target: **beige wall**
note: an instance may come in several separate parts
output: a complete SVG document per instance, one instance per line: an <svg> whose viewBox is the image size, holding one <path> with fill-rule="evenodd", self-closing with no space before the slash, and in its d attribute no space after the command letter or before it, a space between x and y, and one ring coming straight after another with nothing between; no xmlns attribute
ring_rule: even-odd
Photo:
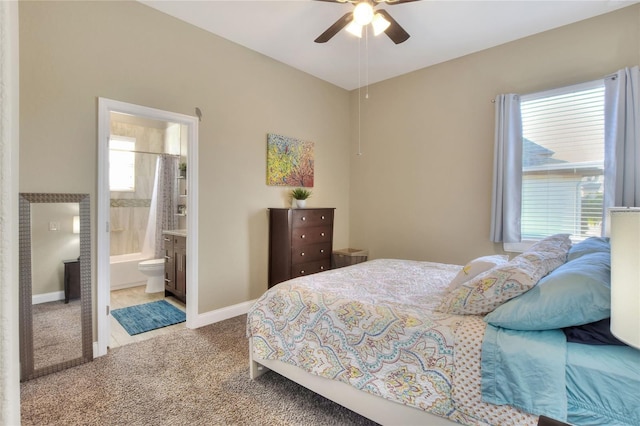
<svg viewBox="0 0 640 426"><path fill-rule="evenodd" d="M274 132L315 142L315 184L310 206L336 207L335 245L340 247L348 245L349 221L349 93L339 88L135 2L30 2L20 2L20 192L75 192L91 194L93 223L95 236L97 160L97 98L102 97L189 115L198 107L204 112L199 128L199 312L203 313L256 298L267 288L267 207L286 207L286 188L266 186L266 134ZM96 266L94 237L92 264Z"/></svg>
<svg viewBox="0 0 640 426"><path fill-rule="evenodd" d="M73 217L79 215L79 203L30 203L31 215L31 248L32 280L32 296L64 291L64 261L77 259L80 255L80 243L79 234L73 234ZM51 221L59 225L57 230L50 230Z"/></svg>
<svg viewBox="0 0 640 426"><path fill-rule="evenodd" d="M351 247L368 248L372 258L394 257L462 264L474 257L501 251L501 246L489 241L493 155L494 105L491 101L500 93L528 93L600 78L623 67L640 64L640 4L612 13L533 36L418 71L371 86L368 100L362 100L362 156L351 156ZM354 91L351 96L352 118L357 121L358 94ZM352 131L352 153L357 151L357 126Z"/></svg>
<svg viewBox="0 0 640 426"><path fill-rule="evenodd" d="M335 247L369 248L371 258L390 257L462 263L475 256L501 251L501 247L488 241L493 158L494 96L507 92L526 93L599 78L622 67L640 63L640 6L635 6L450 61L371 86L369 99L362 102L362 156L357 156L357 91L350 93L163 14L136 2L21 2L20 7L21 101L20 190L26 192L90 192L95 219L97 96L193 115L196 105L203 111L199 140L200 222L199 313L257 298L267 286L267 217L265 207L287 207L286 189L265 186L266 133L274 132L316 142L316 185L310 205L336 207Z"/></svg>

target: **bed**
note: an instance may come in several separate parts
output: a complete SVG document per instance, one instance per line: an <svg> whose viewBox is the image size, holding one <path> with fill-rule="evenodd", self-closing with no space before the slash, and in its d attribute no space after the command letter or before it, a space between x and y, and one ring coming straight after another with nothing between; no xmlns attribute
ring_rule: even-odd
<svg viewBox="0 0 640 426"><path fill-rule="evenodd" d="M479 425L542 425L555 420L577 424L640 424L640 352L626 346L585 344L567 340L565 331L608 318L607 256L608 241L599 238L572 247L567 235L549 237L511 260L501 255L483 256L463 266L395 259L379 259L283 282L268 290L250 309L247 316L251 378L256 378L270 369L380 424ZM574 286L563 285L569 275L581 272L586 264L603 266L600 275L586 267L590 285L579 285L595 291L585 312L575 314L566 304L551 302L546 309L533 308L546 299L563 300L557 293L558 286L579 305ZM607 393L602 399L602 386L611 386L614 381L630 392ZM597 307L596 297L604 298Z"/></svg>

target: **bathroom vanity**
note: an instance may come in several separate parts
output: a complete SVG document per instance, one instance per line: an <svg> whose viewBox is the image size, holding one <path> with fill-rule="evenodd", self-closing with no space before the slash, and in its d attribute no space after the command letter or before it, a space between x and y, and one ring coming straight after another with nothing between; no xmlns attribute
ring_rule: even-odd
<svg viewBox="0 0 640 426"><path fill-rule="evenodd" d="M165 261L165 296L173 296L186 304L186 230L174 230L172 231L163 231L163 246Z"/></svg>

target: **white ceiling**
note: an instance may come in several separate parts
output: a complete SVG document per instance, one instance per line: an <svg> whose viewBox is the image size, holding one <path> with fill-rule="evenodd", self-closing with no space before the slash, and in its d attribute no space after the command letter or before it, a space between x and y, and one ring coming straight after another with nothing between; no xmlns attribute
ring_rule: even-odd
<svg viewBox="0 0 640 426"><path fill-rule="evenodd" d="M353 9L353 5L307 0L288 0L284 1L264 0L138 0L149 6L348 90L370 84L537 33L626 7L639 1L617 0L524 1L518 0L486 1L426 0L389 6L382 3L377 9L385 9L412 36L405 42L396 46L386 35L359 39L342 30L326 44L317 44L312 41L343 15Z"/></svg>

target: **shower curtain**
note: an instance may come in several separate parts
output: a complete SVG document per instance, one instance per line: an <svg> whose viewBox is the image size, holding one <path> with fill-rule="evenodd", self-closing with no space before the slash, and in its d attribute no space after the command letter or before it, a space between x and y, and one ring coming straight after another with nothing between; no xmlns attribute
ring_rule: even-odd
<svg viewBox="0 0 640 426"><path fill-rule="evenodd" d="M176 175L178 164L178 157L172 155L162 154L158 156L156 167L156 171L147 227L142 252L145 257L163 258L162 237L163 239L162 231L175 229L177 222L175 214L177 211L177 194Z"/></svg>

